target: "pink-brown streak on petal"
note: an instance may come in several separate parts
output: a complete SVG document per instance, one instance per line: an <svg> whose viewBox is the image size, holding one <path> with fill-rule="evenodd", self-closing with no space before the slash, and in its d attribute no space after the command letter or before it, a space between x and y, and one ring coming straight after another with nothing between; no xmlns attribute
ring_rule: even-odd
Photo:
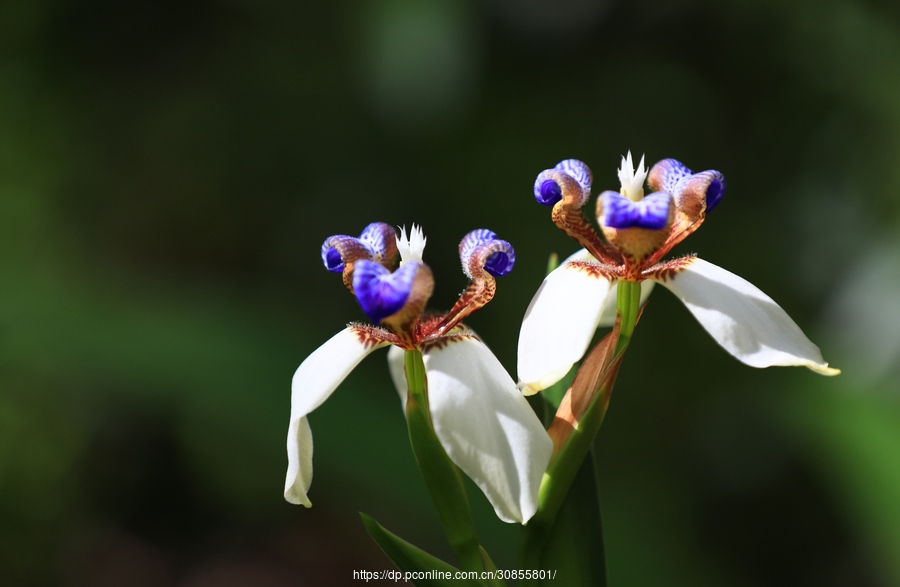
<svg viewBox="0 0 900 587"><path fill-rule="evenodd" d="M615 326L585 357L575 376L574 380L564 397L547 432L553 441L555 451L562 447L595 399L603 404L597 408L606 412L622 357L621 353L618 357L613 356L619 337L620 323L617 318ZM597 393L602 393L603 397L597 398Z"/></svg>
<svg viewBox="0 0 900 587"><path fill-rule="evenodd" d="M569 261L564 264L567 268L586 273L590 276L597 278L602 277L611 281L622 277L623 274L619 268L615 266L611 266L599 263L595 263L580 261Z"/></svg>
<svg viewBox="0 0 900 587"><path fill-rule="evenodd" d="M447 334L424 341L419 344L420 350L424 353L435 350L439 350L447 347L452 343L465 340L480 340L473 332L466 330L464 331Z"/></svg>
<svg viewBox="0 0 900 587"><path fill-rule="evenodd" d="M401 340L395 335L381 328L366 325L357 323L352 323L347 326L366 350L376 346L387 343L403 347Z"/></svg>
<svg viewBox="0 0 900 587"><path fill-rule="evenodd" d="M662 263L658 263L646 269L642 273L643 279L654 279L660 282L664 283L672 279L675 275L689 266L694 262L695 256L686 256L670 260Z"/></svg>
<svg viewBox="0 0 900 587"><path fill-rule="evenodd" d="M485 305L492 299L496 291L496 281L491 275L486 276L490 279L473 280L461 295L451 309L435 329L435 334L442 334L450 331L471 314Z"/></svg>

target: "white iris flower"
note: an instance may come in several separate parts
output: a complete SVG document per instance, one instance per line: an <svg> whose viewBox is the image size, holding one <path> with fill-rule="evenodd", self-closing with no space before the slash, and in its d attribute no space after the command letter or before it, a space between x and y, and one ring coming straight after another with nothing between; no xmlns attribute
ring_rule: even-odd
<svg viewBox="0 0 900 587"><path fill-rule="evenodd" d="M340 273L375 326L352 324L325 343L304 360L293 376L290 425L287 439L288 463L284 495L288 502L310 506L308 494L312 478L312 436L307 416L330 396L353 369L374 350L390 345L388 359L391 375L405 406L408 388L404 368L404 350L421 351L426 373L428 403L435 432L448 457L481 488L502 521L525 523L537 510L539 484L553 449L548 435L514 382L487 346L461 324L463 318L490 301L496 286L494 277L509 273L516 259L512 247L489 230L477 230L466 235L460 246L463 268L472 282L447 315L426 314L423 310L434 286L430 269L421 261L425 240L420 228L414 225L408 239L404 228L399 240L389 225L372 224L359 239L341 235L326 240L321 253L328 269ZM402 258L399 268L392 272L398 251Z"/></svg>
<svg viewBox="0 0 900 587"><path fill-rule="evenodd" d="M722 268L692 255L661 262L670 249L699 227L708 212L722 199L725 187L724 177L717 171L694 173L673 158L660 161L651 169L647 182L654 193L643 197L643 157L636 173L632 168L630 151L619 172L621 192L604 191L598 199L597 214L604 240L585 221L580 211L590 194L591 172L582 161L567 160L540 174L535 183L535 198L542 204L553 206L553 220L584 247L547 276L527 308L519 336L518 357L519 387L528 395L557 383L585 353L597 327L614 323L616 284L620 280L641 282L643 299L657 282L677 296L706 330L728 352L742 362L753 367L803 366L823 375L837 375L841 371L828 366L821 353L780 306L748 281Z"/></svg>

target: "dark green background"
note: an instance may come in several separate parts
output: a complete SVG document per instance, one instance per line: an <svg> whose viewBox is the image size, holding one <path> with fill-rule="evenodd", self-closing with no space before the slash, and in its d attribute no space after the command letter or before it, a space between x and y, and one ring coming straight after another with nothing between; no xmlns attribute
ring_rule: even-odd
<svg viewBox="0 0 900 587"><path fill-rule="evenodd" d="M355 301L319 261L319 244L332 233L357 234L369 221L422 225L429 240L425 258L437 276L433 307L446 310L466 284L455 249L463 233L488 227L517 247L517 268L500 282L495 301L468 321L512 370L519 322L553 251L565 256L576 248L531 198L534 176L564 158L581 158L594 169L596 190L617 188L616 167L626 150L724 172L729 191L705 225L674 252L693 252L748 279L776 299L845 374L828 380L803 369L752 370L723 353L668 291L654 292L628 355L598 444L610 577L613 586L900 586L900 115L900 9L895 2L745 0L736 2L438 1L398 0L365 2L21 0L0 3L0 585L260 586L353 584L351 570L392 568L362 530L358 510L441 556L449 556L409 451L397 395L391 387L382 352L368 359L310 420L317 440L311 510L288 505L282 497L291 374L303 358L349 321L364 319ZM485 542L501 568L514 567L515 530L494 519L482 495L472 492Z"/></svg>

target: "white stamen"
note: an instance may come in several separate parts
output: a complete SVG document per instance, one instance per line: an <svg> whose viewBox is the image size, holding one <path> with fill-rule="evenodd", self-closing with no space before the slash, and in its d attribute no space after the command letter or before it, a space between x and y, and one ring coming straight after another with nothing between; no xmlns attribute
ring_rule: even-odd
<svg viewBox="0 0 900 587"><path fill-rule="evenodd" d="M424 249L427 240L420 226L413 224L408 238L405 227L401 227L401 234L396 240L398 249L401 257L400 266L409 261L417 261L421 262Z"/></svg>
<svg viewBox="0 0 900 587"><path fill-rule="evenodd" d="M644 167L644 158L643 154L637 169L634 169L630 149L625 157L622 158L622 163L618 173L621 186L621 194L633 201L639 201L644 197L643 186L649 171Z"/></svg>

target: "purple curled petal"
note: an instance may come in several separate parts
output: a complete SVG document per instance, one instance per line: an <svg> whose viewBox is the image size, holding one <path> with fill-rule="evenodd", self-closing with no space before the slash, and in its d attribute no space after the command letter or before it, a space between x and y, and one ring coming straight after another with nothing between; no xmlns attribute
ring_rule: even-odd
<svg viewBox="0 0 900 587"><path fill-rule="evenodd" d="M724 195L726 184L723 176L720 178L713 181L707 191L706 197L707 199L707 211L710 211L720 202Z"/></svg>
<svg viewBox="0 0 900 587"><path fill-rule="evenodd" d="M679 189L679 183L686 179L690 178L692 174L691 170L680 162L674 159L665 159L655 164L650 173L649 182L654 189L674 194Z"/></svg>
<svg viewBox="0 0 900 587"><path fill-rule="evenodd" d="M558 181L560 174L564 174L576 182L582 191L581 203L589 197L592 179L592 173L587 165L577 159L568 159L560 162L552 169L545 170L538 175L535 181L533 190L535 198L540 204L547 206L553 206L563 198L563 190Z"/></svg>
<svg viewBox="0 0 900 587"><path fill-rule="evenodd" d="M331 246L327 246L327 243L322 246L322 259L325 266L328 271L339 273L343 271L345 265L341 256L337 249Z"/></svg>
<svg viewBox="0 0 900 587"><path fill-rule="evenodd" d="M356 238L346 235L333 235L324 241L321 248L321 255L324 266L329 271L339 273L343 271L346 263L351 262L363 255L367 254L367 249Z"/></svg>
<svg viewBox="0 0 900 587"><path fill-rule="evenodd" d="M637 226L644 228L656 230L662 229L668 224L669 218L670 207L672 199L671 195L665 192L657 192L644 197L640 202L637 202L639 209L639 218L637 222Z"/></svg>
<svg viewBox="0 0 900 587"><path fill-rule="evenodd" d="M506 241L499 239L493 231L486 229L477 229L467 234L460 243L460 257L463 269L467 276L471 279L482 270L486 271L496 277L504 276L513 269L515 262L515 253L511 244Z"/></svg>
<svg viewBox="0 0 900 587"><path fill-rule="evenodd" d="M562 199L562 187L553 179L546 176L552 170L546 170L537 176L534 186L534 195L537 202L545 206L553 206Z"/></svg>
<svg viewBox="0 0 900 587"><path fill-rule="evenodd" d="M477 248L484 244L497 239L497 234L488 229L477 229L470 232L464 236L460 243L460 258L464 262L471 257Z"/></svg>
<svg viewBox="0 0 900 587"><path fill-rule="evenodd" d="M353 286L355 295L361 307L365 313L374 324L380 324L383 319L396 313L402 309L410 295L417 268L418 263L410 262L392 273L380 264L362 259L355 264L353 278Z"/></svg>
<svg viewBox="0 0 900 587"><path fill-rule="evenodd" d="M694 197L703 198L706 204L706 211L708 212L712 209L720 202L724 195L726 184L723 176L720 172L713 170L706 170L680 179L671 193L675 196L677 201L689 194Z"/></svg>
<svg viewBox="0 0 900 587"><path fill-rule="evenodd" d="M326 269L333 272L343 272L348 264L352 264L361 259L379 262L384 265L389 265L397 254L396 233L392 226L382 223L372 223L365 228L359 238L352 237L347 235L334 235L325 240L321 248L321 256Z"/></svg>
<svg viewBox="0 0 900 587"><path fill-rule="evenodd" d="M705 196L706 202L706 208L707 212L711 211L722 199L725 192L726 184L723 175L717 171L711 171L701 172L704 174L709 174L713 176L707 188Z"/></svg>
<svg viewBox="0 0 900 587"><path fill-rule="evenodd" d="M498 241L507 245L508 250L493 252L487 259L485 263L484 268L487 272L496 277L502 277L509 273L513 268L515 264L515 255L514 251L507 241Z"/></svg>
<svg viewBox="0 0 900 587"><path fill-rule="evenodd" d="M554 169L565 173L577 181L585 193L589 195L592 182L592 173L589 167L581 161L576 159L568 159L562 161L555 166Z"/></svg>
<svg viewBox="0 0 900 587"><path fill-rule="evenodd" d="M392 245L395 245L396 239L396 232L393 227L384 223L377 222L367 225L358 239L371 251L374 259L383 260L386 256Z"/></svg>
<svg viewBox="0 0 900 587"><path fill-rule="evenodd" d="M654 230L664 229L668 223L671 198L670 194L663 192L652 193L636 203L615 191L606 191L601 195L603 204L603 225L611 228L622 229L636 227Z"/></svg>

